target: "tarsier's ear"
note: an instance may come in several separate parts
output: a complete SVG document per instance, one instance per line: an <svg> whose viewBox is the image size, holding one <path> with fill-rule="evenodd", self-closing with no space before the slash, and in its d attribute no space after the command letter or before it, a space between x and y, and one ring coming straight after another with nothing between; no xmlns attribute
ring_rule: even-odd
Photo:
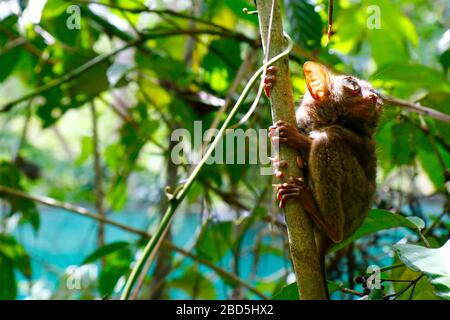
<svg viewBox="0 0 450 320"><path fill-rule="evenodd" d="M320 64L313 62L309 61L304 63L303 68L306 83L309 91L312 96L315 100L321 100L329 94L330 73L327 68Z"/></svg>

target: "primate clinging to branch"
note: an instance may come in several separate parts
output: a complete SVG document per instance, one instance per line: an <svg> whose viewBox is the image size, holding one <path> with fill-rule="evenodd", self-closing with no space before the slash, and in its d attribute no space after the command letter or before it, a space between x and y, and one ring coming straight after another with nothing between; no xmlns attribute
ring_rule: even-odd
<svg viewBox="0 0 450 320"><path fill-rule="evenodd" d="M319 257L323 263L324 255L333 243L339 243L348 237L361 225L369 210L376 187L376 162L374 134L381 113L382 101L377 92L366 82L351 76L339 76L332 74L325 66L312 62L305 62L303 69L308 89L297 111L297 127L285 122L281 121L270 127L269 135L273 141L279 141L299 151L298 165L305 168L305 179L290 176L287 182L277 185L280 207L284 207L286 201L300 201L314 223L314 233ZM269 89L273 86L275 69L268 70L270 75L266 80ZM278 168L288 165L285 161L277 159L275 164ZM281 171L277 170L277 176L282 177Z"/></svg>

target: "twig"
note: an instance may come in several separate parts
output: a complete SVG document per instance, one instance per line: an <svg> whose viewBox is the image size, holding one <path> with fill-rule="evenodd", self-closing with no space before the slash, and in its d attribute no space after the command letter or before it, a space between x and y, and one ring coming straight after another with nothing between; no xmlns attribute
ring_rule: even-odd
<svg viewBox="0 0 450 320"><path fill-rule="evenodd" d="M139 38L132 40L123 46L107 54L97 56L81 66L69 72L57 79L53 80L29 93L10 102L0 108L0 112L6 112L12 109L16 105L22 102L44 93L54 88L77 78L97 65L125 50L132 47L137 46L148 40L163 37L187 35L197 35L202 34L217 35L234 38L241 41L254 43L254 41L240 34L203 29L196 29L194 30L174 30L156 33L151 33L144 34Z"/></svg>
<svg viewBox="0 0 450 320"><path fill-rule="evenodd" d="M415 289L415 286L418 282L424 275L425 274L421 274L420 276L410 282L410 284L398 292L394 294L390 295L387 295L385 298L395 297L393 298L396 299L398 298L404 293L412 286L414 286ZM412 295L409 298L411 301ZM414 291L413 289L412 291Z"/></svg>
<svg viewBox="0 0 450 320"><path fill-rule="evenodd" d="M433 222L431 226L424 231L423 234L425 236L429 234L439 223L440 225L441 220L448 214L448 211L446 210L444 210Z"/></svg>
<svg viewBox="0 0 450 320"><path fill-rule="evenodd" d="M151 9L144 6L140 8L129 8L121 6L116 4L110 3L103 3L95 1L81 0L77 0L74 2L81 4L93 4L103 6L122 11L128 12L133 14L148 13L152 13L160 15L168 15L177 17L201 23L205 25L213 27L225 31L230 31L230 30L222 26L201 18L191 15L175 11L168 9Z"/></svg>
<svg viewBox="0 0 450 320"><path fill-rule="evenodd" d="M382 95L383 101L390 105L397 106L410 110L419 114L423 114L444 122L450 122L450 115L448 115L433 109L403 100L386 95Z"/></svg>
<svg viewBox="0 0 450 320"><path fill-rule="evenodd" d="M333 0L329 0L328 15L328 26L327 37L327 41L325 46L327 46L331 39L333 31L332 32L333 20Z"/></svg>
<svg viewBox="0 0 450 320"><path fill-rule="evenodd" d="M355 290L343 287L340 287L339 290L344 293L347 293L361 297L365 296L364 295L364 294Z"/></svg>
<svg viewBox="0 0 450 320"><path fill-rule="evenodd" d="M104 205L103 178L99 148L98 121L95 102L93 101L90 103L91 109L93 147L94 166L93 167L95 175L95 203L97 214L101 216L105 216ZM100 221L98 232L98 246L101 247L105 244L104 238L105 232L104 223ZM102 261L103 265L105 261Z"/></svg>

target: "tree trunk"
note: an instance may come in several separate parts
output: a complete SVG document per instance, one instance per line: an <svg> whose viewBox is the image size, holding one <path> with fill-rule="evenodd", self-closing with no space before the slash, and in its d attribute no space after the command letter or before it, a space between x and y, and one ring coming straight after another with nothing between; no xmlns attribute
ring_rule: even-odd
<svg viewBox="0 0 450 320"><path fill-rule="evenodd" d="M315 300L327 298L325 285L322 275L319 260L317 255L312 222L303 209L299 201L287 201L284 211L288 230L291 255L301 300ZM281 120L295 124L294 101L289 71L288 58L284 57L274 65L278 68L277 81L271 91L272 117L274 122ZM269 59L284 50L287 45L283 35L283 29L278 0L274 0L274 8L269 49ZM262 0L256 0L257 5L261 35L264 51L267 47L267 39L269 28L269 24L272 7L272 1ZM302 174L296 164L297 152L281 144L279 150L279 157L289 163L288 167L283 169L285 178L292 176L298 177Z"/></svg>

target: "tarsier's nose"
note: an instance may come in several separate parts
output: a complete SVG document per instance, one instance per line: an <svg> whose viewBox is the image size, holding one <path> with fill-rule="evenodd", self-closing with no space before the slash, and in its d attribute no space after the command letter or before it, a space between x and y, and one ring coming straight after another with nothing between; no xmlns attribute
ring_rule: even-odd
<svg viewBox="0 0 450 320"><path fill-rule="evenodd" d="M380 93L374 89L370 89L366 97L369 101L371 101L375 103L377 103L377 105L383 105L383 103L382 98Z"/></svg>
<svg viewBox="0 0 450 320"><path fill-rule="evenodd" d="M374 102L378 100L379 96L374 92L369 92L366 97L367 97L368 100L373 101L374 101Z"/></svg>

